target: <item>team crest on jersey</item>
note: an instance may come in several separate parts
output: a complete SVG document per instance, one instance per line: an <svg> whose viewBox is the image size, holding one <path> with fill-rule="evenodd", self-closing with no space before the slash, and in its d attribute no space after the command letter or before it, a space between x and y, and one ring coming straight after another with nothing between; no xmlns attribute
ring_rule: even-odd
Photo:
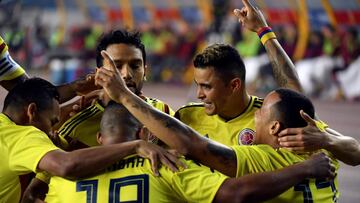
<svg viewBox="0 0 360 203"><path fill-rule="evenodd" d="M239 134L238 139L238 143L241 145L252 145L254 141L255 136L255 132L252 129L246 128L242 130Z"/></svg>

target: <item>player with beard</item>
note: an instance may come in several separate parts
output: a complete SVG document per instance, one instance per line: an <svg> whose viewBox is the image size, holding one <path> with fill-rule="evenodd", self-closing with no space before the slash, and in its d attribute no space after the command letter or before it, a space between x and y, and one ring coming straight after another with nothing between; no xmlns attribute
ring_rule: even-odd
<svg viewBox="0 0 360 203"><path fill-rule="evenodd" d="M143 84L146 79L146 73L147 69L145 48L140 39L140 34L136 32L129 32L125 30L113 30L103 35L99 41L96 52L96 61L99 68L106 66L101 55L101 50L106 50L113 59L127 86L131 91L142 98L148 103L154 107L168 114L173 115L173 112L168 105L157 99L147 97L142 94L142 88ZM67 148L69 143L73 143L72 148L80 148L98 145L96 138L96 134L99 130L101 117L105 107L110 100L103 94L103 96L94 104L79 112L64 123L58 130L60 137ZM150 139L154 142L156 142L156 138L152 136Z"/></svg>

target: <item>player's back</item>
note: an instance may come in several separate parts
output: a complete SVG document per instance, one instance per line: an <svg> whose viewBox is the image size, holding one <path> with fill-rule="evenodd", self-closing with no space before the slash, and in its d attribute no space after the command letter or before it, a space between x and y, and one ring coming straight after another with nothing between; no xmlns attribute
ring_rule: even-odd
<svg viewBox="0 0 360 203"><path fill-rule="evenodd" d="M136 156L130 156L108 168L106 172L100 175L90 178L78 181L71 181L56 177L51 178L48 194L46 198L46 202L77 202L81 203L108 202L148 202L152 203L179 202L211 202L220 186L227 177L220 174L211 172L208 168L204 168L200 167L193 162L187 160L188 169L175 173L164 167L160 168L160 177L154 177L149 160Z"/></svg>
<svg viewBox="0 0 360 203"><path fill-rule="evenodd" d="M285 149L275 149L268 145L258 145L254 146L234 146L233 149L236 154L238 167L236 177L240 177L244 175L269 171L273 171L279 169L301 162L309 158L310 154L296 154ZM306 179L286 191L280 195L266 202L269 203L282 203L289 202L300 203L304 202L313 203L334 203L338 201L339 196L337 176L334 180L312 179ZM337 172L339 167L337 160L332 158ZM324 150L323 152L328 154L331 157L333 157Z"/></svg>

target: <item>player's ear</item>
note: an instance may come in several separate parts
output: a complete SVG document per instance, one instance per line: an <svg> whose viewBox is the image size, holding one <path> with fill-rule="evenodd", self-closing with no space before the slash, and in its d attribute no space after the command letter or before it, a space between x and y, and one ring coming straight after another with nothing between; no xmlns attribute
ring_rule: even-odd
<svg viewBox="0 0 360 203"><path fill-rule="evenodd" d="M103 141L103 137L100 131L99 133L98 131L97 136L97 141L99 145L102 145Z"/></svg>
<svg viewBox="0 0 360 203"><path fill-rule="evenodd" d="M236 77L232 79L229 84L231 87L233 91L237 91L241 89L242 81L240 78Z"/></svg>
<svg viewBox="0 0 360 203"><path fill-rule="evenodd" d="M272 135L277 136L278 134L281 130L281 123L278 121L271 121L269 129L269 134Z"/></svg>
<svg viewBox="0 0 360 203"><path fill-rule="evenodd" d="M34 102L30 103L27 107L26 112L26 114L28 118L28 122L31 123L32 123L34 119L37 112L37 107L35 103Z"/></svg>

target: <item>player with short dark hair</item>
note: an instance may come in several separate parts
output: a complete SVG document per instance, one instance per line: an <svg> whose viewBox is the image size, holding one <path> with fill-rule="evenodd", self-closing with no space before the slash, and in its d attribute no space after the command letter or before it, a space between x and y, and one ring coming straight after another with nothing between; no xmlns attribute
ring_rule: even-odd
<svg viewBox="0 0 360 203"><path fill-rule="evenodd" d="M217 75L221 77L224 83L228 83L232 79L235 77L239 77L243 81L245 81L245 76L246 72L244 63L242 59L237 50L233 47L229 45L223 44L214 44L209 46L203 51L195 56L193 63L195 68L201 69L205 69L211 67L213 67Z"/></svg>
<svg viewBox="0 0 360 203"><path fill-rule="evenodd" d="M141 91L143 84L146 79L146 71L147 69L145 48L140 38L140 34L137 32L133 32L122 29L118 29L103 34L99 40L96 52L96 58L97 64L100 69L108 64L103 62L101 55L101 51L106 50L113 58L117 68L120 72L122 77L131 91L143 98L147 102L156 108L173 116L173 110L165 103L157 99L144 96ZM69 146L69 143L75 143L72 141L76 140L76 145L72 148L81 148L98 145L96 138L96 134L99 130L101 117L105 107L109 101L106 95L94 104L79 112L64 123L58 130L60 136L64 142L65 146ZM153 136L151 136L151 140L156 143L157 139Z"/></svg>
<svg viewBox="0 0 360 203"><path fill-rule="evenodd" d="M197 96L201 103L192 103L181 108L176 112L175 116L180 120L194 129L204 136L228 146L237 145L248 145L253 144L256 135L254 117L255 111L261 107L263 99L248 93L245 80L246 70L243 60L237 50L230 45L222 44L214 44L209 46L195 56L193 61L194 65L194 81L197 86ZM295 70L294 65L280 45L271 29L268 26L260 11L255 11L248 0L243 0L244 8L240 11L236 10L235 14L240 20L244 27L254 32L265 29L269 37L264 41L265 37L261 40L271 62L275 77L280 87L289 87L301 92L301 87Z"/></svg>
<svg viewBox="0 0 360 203"><path fill-rule="evenodd" d="M312 118L314 118L315 114L314 106L310 100L305 96L293 91L289 91L288 89L281 89L282 88L274 90L280 96L280 101L275 104L273 108L275 109L273 112L273 118L281 122L282 128L305 127L307 124L305 120L297 114L302 110L306 112Z"/></svg>
<svg viewBox="0 0 360 203"><path fill-rule="evenodd" d="M254 116L256 111L262 107L263 99L247 93L245 81L240 73L243 71L241 60L235 50L228 45L215 44L207 48L196 56L194 62L195 67L194 72L194 80L197 86L197 95L202 103L195 103L182 107L176 112L175 117L191 127L204 136L228 146L237 145L247 145L254 144L256 137ZM360 143L352 137L344 136L337 132L327 127L325 123L310 118L303 114L308 124L306 127L284 129L279 138L281 146L291 150L302 152L306 152L323 148L333 153L336 158L350 165L356 165L360 164ZM260 10L252 5L248 0L243 0L243 8L234 10L235 15L239 18L239 22L246 28L254 32L257 32L263 44L272 65L274 76L280 87L289 88L302 93L302 89L294 65L280 45L271 29L269 28L265 19ZM229 61L223 59L231 59L235 61ZM226 62L223 64L217 61ZM345 149L343 146L349 146ZM323 130L318 129L320 126Z"/></svg>

